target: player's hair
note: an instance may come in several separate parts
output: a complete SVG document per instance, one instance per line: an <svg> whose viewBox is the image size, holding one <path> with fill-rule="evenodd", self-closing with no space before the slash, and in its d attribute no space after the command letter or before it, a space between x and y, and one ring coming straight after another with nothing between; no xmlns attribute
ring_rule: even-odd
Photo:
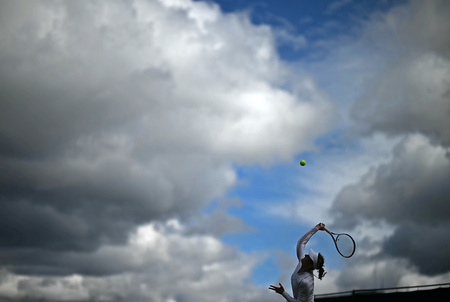
<svg viewBox="0 0 450 302"><path fill-rule="evenodd" d="M323 267L325 260L322 254L320 252L318 255L318 264L319 275L318 277L321 281L325 274L325 271Z"/></svg>

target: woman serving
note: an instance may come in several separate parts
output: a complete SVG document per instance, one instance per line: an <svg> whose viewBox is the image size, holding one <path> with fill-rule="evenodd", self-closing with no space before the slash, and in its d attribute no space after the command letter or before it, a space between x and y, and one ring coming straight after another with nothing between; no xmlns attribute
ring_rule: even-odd
<svg viewBox="0 0 450 302"><path fill-rule="evenodd" d="M319 274L318 278L321 280L324 275L324 271L323 267L324 261L324 257L319 253L314 252L311 248L309 254L305 255L305 247L310 238L319 230L324 230L325 224L319 223L300 238L297 244L297 257L299 262L291 277L292 291L294 297L291 297L284 289L280 282L278 287L270 285L269 289L273 290L277 293L281 294L288 302L314 302L314 278L313 271L318 268Z"/></svg>

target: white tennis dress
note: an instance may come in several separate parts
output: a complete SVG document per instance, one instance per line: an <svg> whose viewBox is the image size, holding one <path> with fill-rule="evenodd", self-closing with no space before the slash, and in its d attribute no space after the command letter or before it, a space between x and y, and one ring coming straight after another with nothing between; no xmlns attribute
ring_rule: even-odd
<svg viewBox="0 0 450 302"><path fill-rule="evenodd" d="M286 291L282 294L285 299L290 302L314 302L314 276L311 271L307 272L298 273L302 266L301 259L305 257L305 247L310 238L319 230L315 227L314 227L300 238L297 244L297 257L299 262L293 273L291 277L292 290L294 297L291 297Z"/></svg>

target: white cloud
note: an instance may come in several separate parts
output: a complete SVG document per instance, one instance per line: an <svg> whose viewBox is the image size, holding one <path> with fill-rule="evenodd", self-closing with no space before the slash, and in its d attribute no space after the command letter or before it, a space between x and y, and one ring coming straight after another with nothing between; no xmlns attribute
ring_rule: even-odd
<svg viewBox="0 0 450 302"><path fill-rule="evenodd" d="M276 156L286 159L301 148L310 148L314 137L325 130L327 125L314 125L314 117L329 114L329 103L314 87L305 87L310 93L305 100L281 88L281 84L288 82L289 72L277 58L272 33L268 27L251 25L245 15L222 14L216 6L202 2L180 1L134 1L130 7L115 2L108 5L95 4L88 11L82 4L62 5L47 8L54 19L52 26L33 15L27 16L29 23L35 25L36 32L27 33L27 40L7 43L4 49L10 56L15 57L14 50L26 42L30 52L22 55L23 65L28 74L23 74L18 68L12 71L19 79L24 80L46 68L42 78L48 90L59 86L68 88L67 94L78 93L71 86L96 85L95 94L60 106L63 111L68 106L76 106L82 114L86 105L95 111L94 99L107 114L120 119L114 121L116 129L133 130L125 133L130 143L175 147L184 151L200 150L204 152L214 152L232 159L252 163ZM92 123L90 131L111 128L112 124L97 124L105 117L92 116L88 122ZM89 21L89 14L100 12L108 17L97 21ZM31 57L45 56L45 60L31 64ZM75 27L69 25L81 18L85 22ZM64 137L71 134L78 138L85 133L64 133ZM15 130L14 134L21 134L26 143L30 143L29 138ZM39 43L48 48L47 53L39 50ZM52 79L63 70L65 76ZM56 100L49 100L47 106L54 106ZM67 126L62 119L53 122ZM64 44L59 41L58 36L64 36ZM163 136L157 129L165 129ZM14 30L21 30L19 23ZM11 118L6 126L13 124ZM53 108L52 116L57 114Z"/></svg>
<svg viewBox="0 0 450 302"><path fill-rule="evenodd" d="M2 259L22 259L9 262L0 286L1 295L18 299L26 297L49 300L63 296L68 300L101 300L206 301L218 296L231 300L267 301L266 293L247 281L259 260L258 255L240 254L213 236L247 228L242 222L220 211L203 220L204 224L193 224L177 230L177 224L159 226L155 223L140 227L130 241L128 235L138 226L177 217L186 221L213 199L222 198L238 181L233 164L273 163L277 160L288 160L301 151L314 148L314 139L329 128L333 121L331 103L309 79L298 76L280 61L276 52L274 32L267 26L254 26L246 14L223 14L216 5L204 2L184 1L72 2L42 0L38 2L13 1L2 3L0 27L0 86L2 90L0 118L0 137L5 143L0 148L2 170L1 183L5 190L1 198L2 244L16 246L13 258L8 249L0 250ZM211 227L211 219L221 221L222 225Z"/></svg>
<svg viewBox="0 0 450 302"><path fill-rule="evenodd" d="M7 298L17 298L32 297L36 299L55 300L74 301L86 300L105 301L143 301L148 298L154 301L167 301L167 299L178 299L208 301L213 297L221 297L229 300L238 299L244 292L248 297L248 301L265 301L265 290L259 289L247 281L255 265L262 260L261 255L240 253L210 235L197 235L185 236L182 232L183 226L174 220L165 224L151 224L139 227L130 237L127 246L104 246L94 253L83 255L68 254L66 260L70 263L74 258L88 266L122 266L122 273L108 276L71 275L63 277L45 276L30 276L14 274L3 269L1 277L0 296Z"/></svg>
<svg viewBox="0 0 450 302"><path fill-rule="evenodd" d="M237 182L232 163L250 164L287 160L300 151L313 148L315 137L327 130L331 123L331 106L329 101L309 80L297 77L279 60L275 50L273 34L268 26L253 26L245 14L223 14L214 4L188 1L145 1L97 3L38 2L34 10L22 10L19 0L14 7L10 2L7 7L14 18L0 33L3 39L1 61L9 66L1 75L7 91L3 96L1 136L8 143L2 147L6 167L11 174L10 181L39 190L53 191L70 189L87 194L83 198L94 199L139 200L140 206L147 202L147 209L156 215L184 212L204 205L213 198L221 196Z"/></svg>
<svg viewBox="0 0 450 302"><path fill-rule="evenodd" d="M339 10L340 9L348 5L353 1L351 0L340 0L332 2L328 5L325 11L325 14L332 14Z"/></svg>

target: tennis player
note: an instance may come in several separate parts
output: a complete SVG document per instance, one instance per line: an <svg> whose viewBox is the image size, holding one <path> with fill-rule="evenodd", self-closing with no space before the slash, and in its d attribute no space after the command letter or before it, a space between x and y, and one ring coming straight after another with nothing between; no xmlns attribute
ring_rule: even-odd
<svg viewBox="0 0 450 302"><path fill-rule="evenodd" d="M319 223L300 238L297 244L297 257L299 262L292 275L291 278L292 289L294 297L291 297L284 289L280 282L278 287L270 285L269 289L273 290L277 293L282 295L288 302L314 302L314 278L313 271L317 269L320 272L318 277L321 281L325 273L323 266L324 264L324 257L319 253L317 253L311 249L309 250L309 254L305 255L305 247L310 238L319 230L324 230L325 224Z"/></svg>

